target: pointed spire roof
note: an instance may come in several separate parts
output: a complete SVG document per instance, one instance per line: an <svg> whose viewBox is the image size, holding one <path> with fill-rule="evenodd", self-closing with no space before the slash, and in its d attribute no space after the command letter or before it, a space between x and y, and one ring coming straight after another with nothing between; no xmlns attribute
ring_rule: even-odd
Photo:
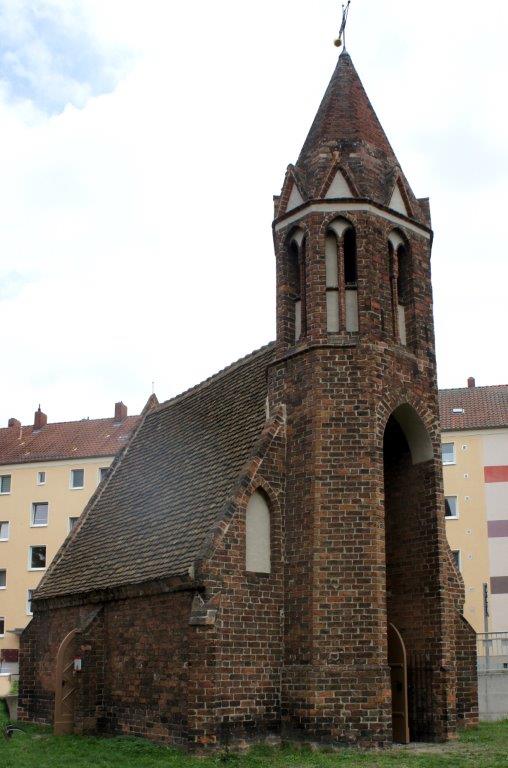
<svg viewBox="0 0 508 768"><path fill-rule="evenodd" d="M301 181L299 188L305 199L318 199L322 197L346 196L342 194L327 194L328 179L332 180L338 170L348 181L353 197L366 198L390 208L395 186L406 202L407 215L428 226L430 222L428 209L416 199L401 169L394 152L363 86L349 54L342 52L303 147L296 165L293 170Z"/></svg>
<svg viewBox="0 0 508 768"><path fill-rule="evenodd" d="M325 144L335 143L339 140L356 141L363 141L375 147L387 156L395 159L394 153L367 95L349 54L342 51L332 77L301 152L297 165L304 166L308 156L317 151Z"/></svg>

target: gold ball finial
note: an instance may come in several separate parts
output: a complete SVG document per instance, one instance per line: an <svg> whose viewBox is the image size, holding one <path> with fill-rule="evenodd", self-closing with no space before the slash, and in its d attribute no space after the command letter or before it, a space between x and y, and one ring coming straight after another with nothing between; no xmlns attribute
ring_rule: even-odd
<svg viewBox="0 0 508 768"><path fill-rule="evenodd" d="M346 34L345 36L347 22L351 0L347 0L347 3L342 5L342 20L339 32L338 38L334 41L334 45L339 48L344 45L344 51L346 46L345 40Z"/></svg>

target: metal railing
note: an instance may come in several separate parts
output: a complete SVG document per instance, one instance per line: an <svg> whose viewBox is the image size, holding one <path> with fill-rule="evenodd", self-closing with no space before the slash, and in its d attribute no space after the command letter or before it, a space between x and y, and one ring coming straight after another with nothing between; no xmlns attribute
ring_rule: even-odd
<svg viewBox="0 0 508 768"><path fill-rule="evenodd" d="M508 670L508 632L492 632L488 633L477 633L477 658L479 671L492 670Z"/></svg>

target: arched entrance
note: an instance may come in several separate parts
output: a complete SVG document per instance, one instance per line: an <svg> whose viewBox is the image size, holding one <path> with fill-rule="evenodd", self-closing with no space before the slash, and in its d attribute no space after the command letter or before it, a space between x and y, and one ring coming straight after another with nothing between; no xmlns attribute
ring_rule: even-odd
<svg viewBox="0 0 508 768"><path fill-rule="evenodd" d="M408 697L407 674L407 658L404 643L398 630L393 624L389 623L388 628L388 663L390 668L392 703L392 719L393 741L397 743L409 743Z"/></svg>
<svg viewBox="0 0 508 768"><path fill-rule="evenodd" d="M432 669L439 655L436 651L440 634L438 600L439 557L436 529L437 512L436 508L435 475L432 443L424 424L412 407L406 404L395 410L387 422L383 442L384 465L387 637L388 657L391 673L393 730L394 741L401 742L431 740L434 736L434 703Z"/></svg>
<svg viewBox="0 0 508 768"><path fill-rule="evenodd" d="M55 679L54 734L59 735L72 733L74 728L74 707L77 689L74 668L75 646L75 637L77 633L76 629L70 632L63 640L57 653Z"/></svg>

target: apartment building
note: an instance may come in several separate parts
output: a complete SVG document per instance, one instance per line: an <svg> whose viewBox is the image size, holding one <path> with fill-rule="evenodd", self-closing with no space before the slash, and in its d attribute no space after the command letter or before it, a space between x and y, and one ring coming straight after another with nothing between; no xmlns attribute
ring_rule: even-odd
<svg viewBox="0 0 508 768"><path fill-rule="evenodd" d="M31 426L24 426L15 418L9 419L7 428L0 428L0 672L16 672L18 659L18 636L31 617L31 597L42 576L108 470L115 457L125 447L141 416L128 416L126 406L120 402L115 404L114 417L48 424L47 416L38 408Z"/></svg>
<svg viewBox="0 0 508 768"><path fill-rule="evenodd" d="M442 435L442 447L446 526L449 543L465 582L466 592L465 616L477 632L508 632L508 385L498 386L476 387L474 378L469 378L467 388L443 390L439 392Z"/></svg>

